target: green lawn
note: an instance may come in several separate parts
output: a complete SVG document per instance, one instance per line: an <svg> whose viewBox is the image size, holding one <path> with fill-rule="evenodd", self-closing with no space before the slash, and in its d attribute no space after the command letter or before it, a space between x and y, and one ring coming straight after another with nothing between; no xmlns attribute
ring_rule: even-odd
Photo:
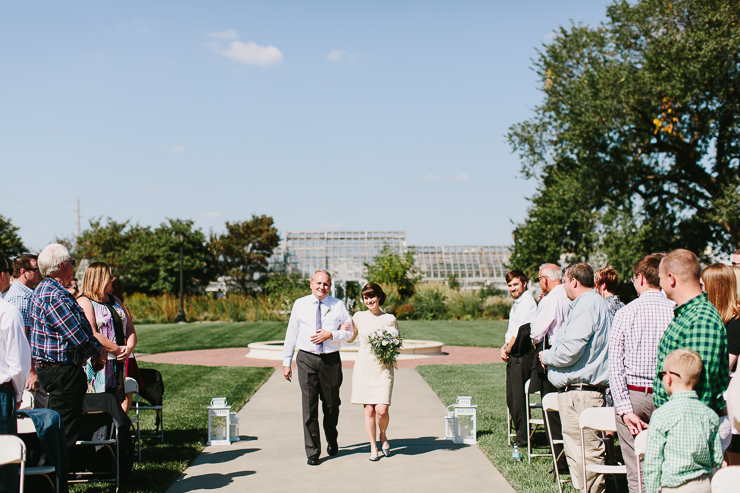
<svg viewBox="0 0 740 493"><path fill-rule="evenodd" d="M141 368L155 368L161 372L165 383L164 406L165 440L163 444L157 439L145 439L142 443L142 463L134 465L135 474L141 478L135 482L122 485L122 492L163 493L202 451L207 440L207 420L206 407L213 397L226 397L234 412L239 410L275 370L271 368L216 367L142 363ZM70 484L72 493L112 492L115 487L109 483ZM143 421L142 426L153 428L153 412L150 417Z"/></svg>
<svg viewBox="0 0 740 493"><path fill-rule="evenodd" d="M478 445L504 477L518 493L557 493L558 489L549 473L553 465L550 457L534 457L530 465L526 459L526 449L522 450L522 462L513 462L511 455L512 448L507 445L505 377L505 363L462 365L440 365L418 366L417 370L436 393L445 405L454 404L457 396L471 396L473 404L477 404L477 417ZM626 483L623 476L619 479L621 490L616 489L611 479L607 477L607 492L626 491ZM544 434L539 432L535 434L536 443L546 446ZM575 491L567 482L564 486L564 493L571 493ZM537 449L538 453L546 453L549 449ZM533 417L542 417L539 413Z"/></svg>
<svg viewBox="0 0 740 493"><path fill-rule="evenodd" d="M252 342L272 340L283 340L287 326L286 322L218 322L208 323L141 325L137 327L138 342L137 352L153 354L165 352L236 347L245 347ZM439 340L448 346L498 347L502 345L508 322L487 320L461 321L400 321L400 329L407 339Z"/></svg>

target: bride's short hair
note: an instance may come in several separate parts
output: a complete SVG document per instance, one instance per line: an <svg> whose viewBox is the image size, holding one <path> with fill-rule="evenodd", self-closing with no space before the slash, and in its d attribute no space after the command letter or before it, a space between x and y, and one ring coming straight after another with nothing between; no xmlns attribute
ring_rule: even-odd
<svg viewBox="0 0 740 493"><path fill-rule="evenodd" d="M386 299L386 295L380 286L375 283L371 282L366 284L363 288L361 293L363 297L369 297L367 298L377 297L379 305L382 306Z"/></svg>

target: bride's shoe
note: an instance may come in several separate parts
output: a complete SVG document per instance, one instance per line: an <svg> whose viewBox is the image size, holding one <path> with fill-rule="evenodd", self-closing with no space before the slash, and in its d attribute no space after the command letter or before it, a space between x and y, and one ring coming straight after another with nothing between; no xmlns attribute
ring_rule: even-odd
<svg viewBox="0 0 740 493"><path fill-rule="evenodd" d="M386 457L390 457L391 453L389 444L387 444L388 446L382 448L381 450L382 454Z"/></svg>
<svg viewBox="0 0 740 493"><path fill-rule="evenodd" d="M370 461L374 462L379 461L380 457L377 455L373 456L372 454L369 458Z"/></svg>

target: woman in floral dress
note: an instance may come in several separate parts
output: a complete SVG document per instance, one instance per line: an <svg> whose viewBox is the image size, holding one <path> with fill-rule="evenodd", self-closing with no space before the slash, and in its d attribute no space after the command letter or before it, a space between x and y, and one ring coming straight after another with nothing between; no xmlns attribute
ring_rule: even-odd
<svg viewBox="0 0 740 493"><path fill-rule="evenodd" d="M390 457L390 447L386 433L389 422L389 409L393 386L394 370L393 365L383 365L374 353L369 342L370 334L377 329L392 327L398 330L396 318L391 314L383 312L380 308L385 301L386 295L377 283L367 283L362 290L362 299L368 310L355 313L353 319L355 334L354 338L359 338L359 348L353 371L351 403L364 405L365 426L371 449L370 461L375 461L379 459L376 437L377 428L380 429L381 452L385 457Z"/></svg>

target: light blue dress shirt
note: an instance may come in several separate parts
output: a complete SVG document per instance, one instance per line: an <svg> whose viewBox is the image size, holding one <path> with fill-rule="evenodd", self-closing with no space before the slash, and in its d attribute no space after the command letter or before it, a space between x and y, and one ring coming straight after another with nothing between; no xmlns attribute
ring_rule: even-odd
<svg viewBox="0 0 740 493"><path fill-rule="evenodd" d="M555 386L559 388L567 385L579 383L607 387L609 378L608 355L609 334L612 318L607 303L594 289L582 294L571 302L569 313L564 326L560 330L552 343L552 348L541 353L542 360L548 369L548 380Z"/></svg>

